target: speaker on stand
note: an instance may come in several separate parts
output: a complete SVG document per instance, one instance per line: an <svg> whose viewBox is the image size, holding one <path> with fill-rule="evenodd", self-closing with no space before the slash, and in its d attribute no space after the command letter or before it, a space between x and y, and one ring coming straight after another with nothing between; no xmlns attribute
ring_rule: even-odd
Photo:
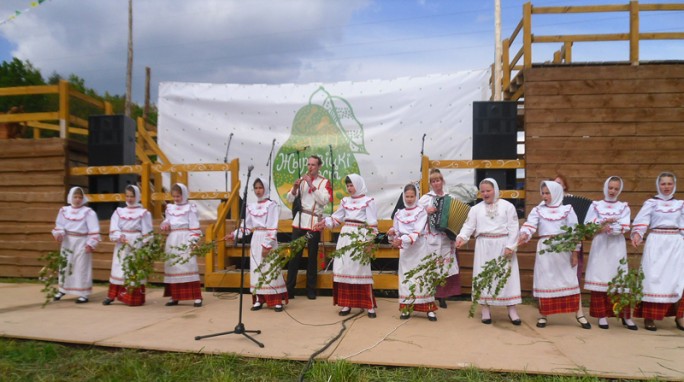
<svg viewBox="0 0 684 382"><path fill-rule="evenodd" d="M134 120L123 115L97 115L89 117L88 152L88 166L111 166L136 165L135 141L136 137L136 125ZM138 174L123 174L119 175L89 176L89 193L96 194L123 193L126 186L131 184L136 185L138 178ZM99 220L109 220L120 203L108 203L94 203L90 206L97 214Z"/></svg>
<svg viewBox="0 0 684 382"><path fill-rule="evenodd" d="M518 130L517 101L479 101L473 103L473 160L517 159L517 134ZM476 183L479 184L484 178L493 178L498 183L500 190L517 190L516 169L476 169ZM509 200L518 208L521 200Z"/></svg>

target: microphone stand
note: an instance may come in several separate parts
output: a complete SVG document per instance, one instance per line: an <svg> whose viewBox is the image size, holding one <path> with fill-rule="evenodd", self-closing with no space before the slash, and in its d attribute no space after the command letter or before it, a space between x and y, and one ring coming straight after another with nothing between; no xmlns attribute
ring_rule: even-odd
<svg viewBox="0 0 684 382"><path fill-rule="evenodd" d="M239 334L244 336L256 344L261 348L264 348L264 344L258 341L248 334L249 333L261 334L261 330L246 330L242 321L243 303L244 265L243 267L242 265L240 273L239 302L239 314L238 323L232 331L223 332L201 336L196 336L195 339L196 340L230 334ZM246 240L244 240L244 234L246 231L246 204L249 180L253 166L249 166L244 193L244 199L243 207L241 209L241 215L243 232L243 236L241 256L241 263L244 264L246 248Z"/></svg>
<svg viewBox="0 0 684 382"><path fill-rule="evenodd" d="M230 133L229 137L229 141L228 141L225 155L224 160L224 164L228 164L228 158L229 148L234 134ZM228 171L224 171L225 179L225 191L227 194L229 189L228 182Z"/></svg>
<svg viewBox="0 0 684 382"><path fill-rule="evenodd" d="M275 137L272 143L272 147L269 156L266 166L268 166L269 170L269 177L268 181L269 189L266 194L269 195L270 193L271 182L272 170L272 158L275 145L276 141Z"/></svg>
<svg viewBox="0 0 684 382"><path fill-rule="evenodd" d="M331 176L330 174L331 188L332 191L331 196L331 209L330 214L332 215L334 212L334 191L335 169L335 163L333 155L333 150L332 145L328 145L329 147L330 156L331 160Z"/></svg>

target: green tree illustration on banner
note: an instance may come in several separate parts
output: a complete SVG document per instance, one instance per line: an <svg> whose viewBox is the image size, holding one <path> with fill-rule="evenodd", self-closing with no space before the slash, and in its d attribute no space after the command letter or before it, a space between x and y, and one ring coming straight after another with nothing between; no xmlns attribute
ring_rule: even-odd
<svg viewBox="0 0 684 382"><path fill-rule="evenodd" d="M321 174L332 181L335 204L338 205L342 197L346 196L346 186L343 181L347 175L353 173L360 173L358 163L354 154L368 154L365 147L363 127L354 114L352 106L343 98L331 95L321 86L310 96L308 104L300 108L294 118L290 135L286 142L279 148L274 161L273 178L280 199L290 208L292 207L286 199L286 195L299 175L305 174L307 170L306 165L308 157L312 155L317 155L323 159ZM332 174L332 163L336 172ZM333 207L328 208L330 213Z"/></svg>

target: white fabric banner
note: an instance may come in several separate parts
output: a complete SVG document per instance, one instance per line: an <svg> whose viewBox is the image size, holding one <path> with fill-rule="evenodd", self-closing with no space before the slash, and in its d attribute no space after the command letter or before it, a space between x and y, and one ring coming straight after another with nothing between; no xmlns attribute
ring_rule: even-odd
<svg viewBox="0 0 684 382"><path fill-rule="evenodd" d="M243 191L249 164L254 166L250 183L258 177L269 181L269 153L275 138L271 178L271 198L281 204L281 220L291 216L284 196L300 173L306 173L306 158L314 153L325 160L320 173L330 179L334 163L334 200L336 207L346 192L343 179L350 173L360 173L368 186L368 194L377 200L380 219L388 219L405 184L419 181L422 138L425 133L424 153L432 159L472 160L472 102L487 100L489 96L489 70L480 70L428 76L369 81L322 84L242 85L164 82L160 84L158 134L159 145L172 163L223 163L228 148L228 160L239 158ZM208 172L190 174L189 191L226 191L225 173ZM447 187L460 183L474 184L474 170L449 170L444 172ZM197 202L203 219L215 219L217 202ZM251 183L248 199L254 199ZM229 148L228 143L231 132L233 136Z"/></svg>

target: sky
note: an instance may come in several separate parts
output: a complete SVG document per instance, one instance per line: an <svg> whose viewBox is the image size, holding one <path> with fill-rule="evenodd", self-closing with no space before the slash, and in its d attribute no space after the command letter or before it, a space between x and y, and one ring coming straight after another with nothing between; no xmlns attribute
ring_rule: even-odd
<svg viewBox="0 0 684 382"><path fill-rule="evenodd" d="M494 0L134 0L133 5L133 38L134 44L133 101L143 103L145 67L151 67L151 102L156 103L158 82L236 83L241 84L323 83L418 76L489 68L494 59ZM48 0L33 8L31 0L1 0L0 5L0 61L8 61L14 57L31 62L46 78L55 72L65 77L74 74L85 79L85 84L101 93L124 94L128 35L128 0ZM628 13L603 13L599 14L535 15L532 21L533 33L539 35L580 34L628 32ZM573 47L573 61L624 61L628 59L628 42L578 43ZM684 12L646 12L640 19L641 32L684 32ZM641 60L684 59L684 41L641 42ZM522 0L502 0L502 37L509 37L522 16ZM532 6L604 4L626 4L627 0L561 1L536 0ZM536 44L533 48L533 61L540 62L550 60L560 44ZM30 9L4 23L15 11ZM657 0L640 3L672 3L677 1Z"/></svg>

